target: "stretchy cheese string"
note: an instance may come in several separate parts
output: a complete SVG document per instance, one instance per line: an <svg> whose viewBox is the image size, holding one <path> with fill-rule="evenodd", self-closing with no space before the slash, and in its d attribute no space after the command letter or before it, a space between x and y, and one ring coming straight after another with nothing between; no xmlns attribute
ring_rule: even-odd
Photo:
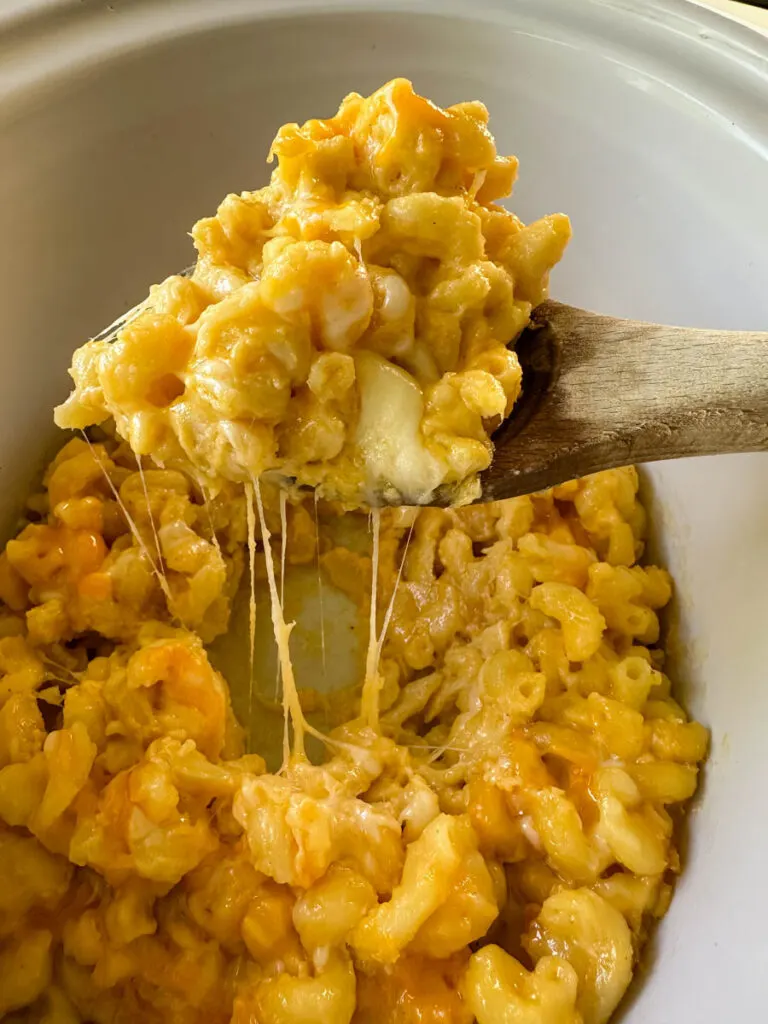
<svg viewBox="0 0 768 1024"><path fill-rule="evenodd" d="M285 490L280 490L279 499L281 531L281 564L280 597L281 605L284 609L285 589L285 577L286 557L287 535L287 494Z"/></svg>
<svg viewBox="0 0 768 1024"><path fill-rule="evenodd" d="M252 720L254 691L254 670L256 615L255 569L256 543L256 526L254 506L254 492L253 487L248 481L245 486L247 531L248 536L249 576L250 585L249 604L249 689L247 730L249 738L249 750L253 726Z"/></svg>
<svg viewBox="0 0 768 1024"><path fill-rule="evenodd" d="M196 474L196 482L203 498L203 502L206 510L211 536L211 540L219 555L223 557L221 547L216 533L213 516L211 503L207 494L201 474Z"/></svg>
<svg viewBox="0 0 768 1024"><path fill-rule="evenodd" d="M368 725L373 729L379 729L379 698L383 681L379 669L381 662L381 656L394 609L394 603L410 547L416 519L409 530L397 573L384 617L381 632L373 645L370 637L366 662L366 680L362 688L362 695L360 713ZM379 553L379 534L381 518L378 508L373 519L374 529L371 605L372 611L370 628L376 633L376 611Z"/></svg>
<svg viewBox="0 0 768 1024"><path fill-rule="evenodd" d="M280 565L281 569L280 584L280 603L284 612L285 606L285 578L286 558L287 536L287 492L280 489L279 498L281 533L281 552ZM276 667L275 696L277 696L281 677L279 659Z"/></svg>
<svg viewBox="0 0 768 1024"><path fill-rule="evenodd" d="M320 615L321 654L323 679L325 680L327 676L326 657L326 645L324 615L324 596L320 560L320 530L318 504L318 495L317 490L314 490L314 506L316 538L316 560L318 587L318 599Z"/></svg>
<svg viewBox="0 0 768 1024"><path fill-rule="evenodd" d="M140 454L136 454L135 456L145 498L147 507L147 512L153 535L158 558L158 566L167 582L167 577L165 572L161 547L159 537L151 507L147 485Z"/></svg>
<svg viewBox="0 0 768 1024"><path fill-rule="evenodd" d="M168 603L169 610L173 616L173 598L166 578L158 569L140 532L102 462L99 458L93 445L85 432L81 430L82 435L111 490L141 551L147 559L151 568Z"/></svg>
<svg viewBox="0 0 768 1024"><path fill-rule="evenodd" d="M285 624L283 605L277 589L272 552L269 542L270 534L265 521L259 480L253 478L245 486L249 536L249 551L252 565L255 561L255 533L256 507L262 534L273 629L278 655L279 671L283 680L284 747L284 767L291 755L289 729L289 722L294 728L294 753L304 756L304 735L311 735L327 746L354 754L362 749L358 745L330 738L307 722L302 711L290 655L289 638L295 623ZM252 587L251 608L255 626L255 574L252 569L251 576ZM252 670L252 685L255 676Z"/></svg>
<svg viewBox="0 0 768 1024"><path fill-rule="evenodd" d="M385 615L381 632L379 636L377 654L377 661L380 662L381 655L393 612L396 595L401 581L408 552L415 525L415 518L410 527L401 559L395 583Z"/></svg>
<svg viewBox="0 0 768 1024"><path fill-rule="evenodd" d="M81 677L68 667L57 662L51 658L41 654L40 658L43 664L51 667L59 672L66 673L71 677L71 681L61 680L57 680L68 686L72 686L81 682Z"/></svg>
<svg viewBox="0 0 768 1024"><path fill-rule="evenodd" d="M372 532L372 563L368 645L366 658L365 673L361 701L361 715L366 724L373 729L379 729L378 712L378 700L381 682L378 670L377 602L378 571L380 540L380 510L374 507L369 514Z"/></svg>
<svg viewBox="0 0 768 1024"><path fill-rule="evenodd" d="M152 308L149 298L146 298L126 312L117 317L113 322L102 330L93 340L100 340L110 343L114 341L119 333L132 322L138 318L143 312L151 310Z"/></svg>
<svg viewBox="0 0 768 1024"><path fill-rule="evenodd" d="M270 543L270 534L265 519L259 478L252 478L252 491L255 495L261 531L270 597L271 615L282 680L282 696L284 723L283 756L284 766L288 763L291 753L291 746L289 736L289 722L293 729L293 753L301 757L305 757L304 737L308 729L301 707L295 680L290 654L289 643L290 635L295 623L286 624L275 579L274 563Z"/></svg>

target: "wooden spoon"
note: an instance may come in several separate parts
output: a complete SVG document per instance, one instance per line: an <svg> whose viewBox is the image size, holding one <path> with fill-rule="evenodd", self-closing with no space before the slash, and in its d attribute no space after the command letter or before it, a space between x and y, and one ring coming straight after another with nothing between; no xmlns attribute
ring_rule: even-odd
<svg viewBox="0 0 768 1024"><path fill-rule="evenodd" d="M523 370L523 392L510 417L494 435L495 453L491 467L481 475L482 501L501 499L540 490L586 474L628 464L710 454L768 451L768 333L704 330L666 326L612 318L548 300L534 312L532 323L515 345Z"/></svg>
<svg viewBox="0 0 768 1024"><path fill-rule="evenodd" d="M523 370L523 391L511 414L493 436L495 451L491 466L480 476L482 489L479 503L531 493L589 473L629 464L711 454L768 451L768 333L706 330L665 326L600 315L549 300L533 311L531 324L514 345ZM144 308L143 302L96 335L96 340L113 340L119 330ZM432 503L449 505L454 492L440 488ZM188 267L181 276L190 276L195 267Z"/></svg>

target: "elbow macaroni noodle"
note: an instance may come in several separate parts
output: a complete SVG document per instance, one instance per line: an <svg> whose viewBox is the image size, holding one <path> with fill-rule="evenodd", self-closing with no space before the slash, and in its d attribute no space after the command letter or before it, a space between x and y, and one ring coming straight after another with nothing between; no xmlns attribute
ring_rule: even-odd
<svg viewBox="0 0 768 1024"><path fill-rule="evenodd" d="M0 1018L18 1024L605 1024L622 998L651 927L666 912L677 872L676 809L693 795L709 735L675 703L659 645L659 613L672 595L666 571L642 563L645 522L634 468L613 470L527 497L448 510L403 508L382 510L376 574L365 545L339 544L339 506L292 501L281 511L278 489L263 477L264 530L285 541L289 567L319 563L326 579L356 602L367 623L375 578L374 633L384 629L374 682L378 715L362 714L360 688L330 697L326 756L315 763L295 751L275 773L246 744L225 681L209 660L206 644L226 631L250 542L271 544L249 509L242 482L275 464L258 462L267 450L304 483L343 482L351 502L363 476L347 448L352 423L365 418L361 379L420 388L416 426L458 481L488 458L487 415L504 416L520 382L513 355L500 346L525 325L563 236L557 219L525 229L491 201L509 189L514 163L497 157L478 103L439 111L398 81L368 99L349 97L335 119L282 129L274 146L281 164L266 191L230 198L194 231L200 255L193 279L171 279L152 293L151 306L110 346L88 345L75 356L76 390L65 415L80 426L113 416L116 421L63 445L28 504L28 521L0 557ZM309 681L298 697L308 715L317 696Z"/></svg>

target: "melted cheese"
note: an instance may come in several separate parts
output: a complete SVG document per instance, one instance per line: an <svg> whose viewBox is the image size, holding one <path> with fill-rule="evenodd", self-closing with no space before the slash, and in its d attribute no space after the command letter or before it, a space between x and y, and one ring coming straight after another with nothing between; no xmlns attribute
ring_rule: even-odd
<svg viewBox="0 0 768 1024"><path fill-rule="evenodd" d="M141 456L137 453L136 458L137 466L147 507L148 516L155 544L157 555L159 569L164 573L163 559L160 541L154 518L151 507L147 485L142 463Z"/></svg>
<svg viewBox="0 0 768 1024"><path fill-rule="evenodd" d="M266 523L259 479L254 477L252 484L255 495L264 552L271 606L271 614L282 680L282 696L284 720L284 763L287 764L291 755L291 749L289 733L289 722L293 729L293 753L301 757L305 757L304 736L307 731L307 724L302 711L295 680L290 654L289 642L294 623L286 624L275 578L274 563L270 543L271 535Z"/></svg>
<svg viewBox="0 0 768 1024"><path fill-rule="evenodd" d="M130 530L140 549L147 560L168 603L169 611L173 608L173 598L165 575L155 562L133 518L130 514L117 489L111 479L86 433L82 429L80 432L88 446L94 459L106 480L113 495L125 518Z"/></svg>
<svg viewBox="0 0 768 1024"><path fill-rule="evenodd" d="M381 687L381 679L378 671L379 651L377 632L377 601L380 531L381 516L379 508L373 508L371 514L372 544L372 563L369 626L369 636L364 680L361 703L361 716L369 727L377 729L379 724L379 694Z"/></svg>
<svg viewBox="0 0 768 1024"><path fill-rule="evenodd" d="M313 491L314 505L316 540L316 552L317 586L320 617L320 628L321 650L323 680L325 680L327 672L326 657L326 645L323 586L322 579L320 561L320 529L318 507L318 497L317 490Z"/></svg>
<svg viewBox="0 0 768 1024"><path fill-rule="evenodd" d="M218 554L223 557L223 553L221 547L216 531L212 513L210 500L204 483L200 474L195 474L195 479L202 496L208 519L211 533L211 540Z"/></svg>
<svg viewBox="0 0 768 1024"><path fill-rule="evenodd" d="M424 413L424 399L421 387L410 374L373 352L363 351L356 355L356 375L360 396L360 409L356 440L365 464L368 490L371 495L381 494L387 503L416 505L427 504L445 477L448 465L427 449L421 433L421 424Z"/></svg>
<svg viewBox="0 0 768 1024"><path fill-rule="evenodd" d="M285 577L287 545L287 492L281 489L279 495L279 501L281 532L280 582L280 603L284 613L285 605ZM277 696L281 679L280 668L280 663L278 658L275 685L275 695Z"/></svg>
<svg viewBox="0 0 768 1024"><path fill-rule="evenodd" d="M250 587L249 598L249 689L248 712L248 732L249 738L252 732L253 701L254 695L254 665L256 622L255 562L256 551L254 497L253 486L247 482L245 486L248 542L249 580Z"/></svg>
<svg viewBox="0 0 768 1024"><path fill-rule="evenodd" d="M380 635L378 641L377 660L380 661L381 655L394 609L395 600L402 576L414 530L416 520L414 520L410 527L407 537L395 582L384 618Z"/></svg>

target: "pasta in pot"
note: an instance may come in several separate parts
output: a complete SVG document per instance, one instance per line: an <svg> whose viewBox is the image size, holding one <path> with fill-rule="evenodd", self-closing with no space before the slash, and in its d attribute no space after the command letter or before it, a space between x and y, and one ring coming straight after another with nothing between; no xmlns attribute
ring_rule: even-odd
<svg viewBox="0 0 768 1024"><path fill-rule="evenodd" d="M103 474L84 474L85 456L99 462L119 491L130 498L138 470L127 448L107 438L92 447L71 441L47 473L45 490L29 502L42 518L24 528L0 559L0 861L7 884L0 895L0 1007L13 1021L310 1021L457 1021L604 1022L624 992L651 923L665 912L678 865L671 808L692 796L708 734L673 701L659 648L645 646L634 633L635 610L655 614L672 592L664 570L638 564L644 522L634 470L615 470L535 496L451 511L392 510L383 516L378 578L380 621L393 592L392 614L382 652L381 726L374 731L356 716L329 735L329 758L319 766L293 756L277 776L244 747L225 685L193 631L180 623L176 597L215 553L223 568L201 577L201 608L229 607L231 580L241 573L246 519L242 495L209 503L189 480L158 469L146 472L148 506L172 537L181 523L195 535L188 558L163 558L167 593L154 574L152 525L136 506L137 536L121 516ZM367 610L371 557L335 546L332 518L320 518L321 564ZM315 558L314 520L297 509L287 521L294 560ZM628 528L633 539L628 564L616 563L612 537ZM267 497L267 516L277 529L276 503ZM581 660L572 660L575 622Z"/></svg>
<svg viewBox="0 0 768 1024"><path fill-rule="evenodd" d="M194 229L200 255L194 276L167 280L112 346L91 342L74 357L75 390L59 421L98 428L63 445L28 504L28 521L0 556L0 1016L18 1024L135 1024L605 1024L621 999L651 926L667 909L679 863L675 825L678 809L693 795L709 734L674 701L659 642L659 614L673 593L667 572L642 563L645 522L634 468L612 470L535 495L449 510L401 508L374 513L373 547L350 541L361 513L285 500L264 471L278 467L306 484L333 486L356 505L373 469L348 447L401 419L368 402L367 387L409 413L402 428L424 446L397 469L416 489L469 480L489 456L488 422L507 413L520 383L514 355L503 346L526 322L568 233L559 217L525 228L492 201L509 190L515 164L497 156L479 103L441 111L397 81L367 99L349 97L333 120L283 128L274 144L280 165L267 190L225 200L217 215ZM295 691L279 583L294 566L316 564L327 582L354 600L371 638L362 685L326 699L333 727L326 736L311 725L315 679ZM206 645L230 627L233 601L247 564L253 590L269 587L276 640L284 647L285 756L277 772L249 744ZM325 757L306 757L303 736L322 739Z"/></svg>

